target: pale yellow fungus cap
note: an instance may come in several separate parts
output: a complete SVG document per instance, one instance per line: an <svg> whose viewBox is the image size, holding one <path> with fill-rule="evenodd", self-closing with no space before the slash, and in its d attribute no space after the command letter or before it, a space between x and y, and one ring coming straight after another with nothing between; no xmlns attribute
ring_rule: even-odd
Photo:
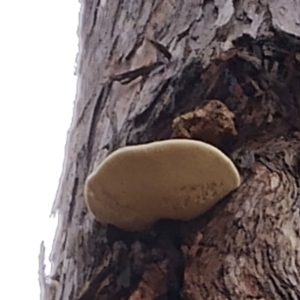
<svg viewBox="0 0 300 300"><path fill-rule="evenodd" d="M116 151L106 158L94 172L88 176L85 186L85 200L90 211L99 222L112 224L124 230L137 231L145 229L159 219L166 219L189 220L207 211L217 202L240 185L240 176L232 161L218 149L213 146L199 141L179 139L175 139L134 146L127 146Z"/></svg>

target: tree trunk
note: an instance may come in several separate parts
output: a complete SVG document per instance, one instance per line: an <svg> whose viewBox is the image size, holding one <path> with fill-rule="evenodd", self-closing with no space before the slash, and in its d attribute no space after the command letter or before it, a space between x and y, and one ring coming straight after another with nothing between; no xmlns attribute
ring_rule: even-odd
<svg viewBox="0 0 300 300"><path fill-rule="evenodd" d="M300 103L299 66L300 54L299 25L300 5L293 1L219 0L211 1L195 0L123 1L87 0L82 2L79 30L80 53L78 59L78 88L73 119L67 142L64 168L53 210L60 217L51 255L52 271L47 279L43 273L43 248L40 261L42 299L50 300L75 299L80 300L131 299L300 299L300 217L299 180L300 126L299 109ZM130 233L94 221L84 204L83 189L86 177L108 154L122 146L167 139L172 137L198 139L214 144L233 159L242 176L242 185L203 216L188 222L162 220L146 232ZM223 108L219 113L211 107L221 102ZM229 112L234 118L232 124L224 119Z"/></svg>

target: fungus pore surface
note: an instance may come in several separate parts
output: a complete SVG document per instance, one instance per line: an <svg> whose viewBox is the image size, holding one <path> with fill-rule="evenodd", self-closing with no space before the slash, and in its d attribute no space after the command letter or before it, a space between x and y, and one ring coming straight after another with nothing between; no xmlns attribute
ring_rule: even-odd
<svg viewBox="0 0 300 300"><path fill-rule="evenodd" d="M127 146L116 151L107 157L94 172L89 175L85 184L85 200L89 210L99 222L112 224L122 229L130 231L137 231L145 229L159 219L190 220L210 209L214 204L240 185L240 176L232 161L218 149L208 144L198 141L178 139L175 139L134 146Z"/></svg>

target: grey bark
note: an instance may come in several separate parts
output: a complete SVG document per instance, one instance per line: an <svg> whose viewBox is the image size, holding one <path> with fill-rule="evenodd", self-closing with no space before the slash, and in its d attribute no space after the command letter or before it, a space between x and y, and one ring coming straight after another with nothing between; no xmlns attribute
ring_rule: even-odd
<svg viewBox="0 0 300 300"><path fill-rule="evenodd" d="M300 148L299 87L300 27L299 23L300 5L295 1L224 1L168 0L150 1L132 0L122 1L82 0L79 29L78 86L73 118L66 147L64 167L52 213L58 214L59 221L51 256L51 275L47 278L43 272L43 247L41 248L40 271L41 298L46 300L77 299L131 299L300 299L299 152ZM242 186L205 215L189 222L162 221L146 232L132 234L95 222L87 212L83 199L83 188L86 177L108 154L121 146L165 139L173 137L172 122L176 117L203 106L217 98L233 113L237 135L230 139L220 140L218 146L236 162L243 178ZM126 84L118 74L154 65L152 72L145 68L141 75ZM191 125L186 129L192 131L190 138L195 138ZM155 42L166 47L160 49Z"/></svg>

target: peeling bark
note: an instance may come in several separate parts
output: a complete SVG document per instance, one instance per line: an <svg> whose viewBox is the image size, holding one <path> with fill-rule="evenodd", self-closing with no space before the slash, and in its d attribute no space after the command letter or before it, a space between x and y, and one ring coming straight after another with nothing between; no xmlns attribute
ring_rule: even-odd
<svg viewBox="0 0 300 300"><path fill-rule="evenodd" d="M300 299L299 252L300 246L299 201L300 89L299 84L300 30L299 25L300 5L295 2L269 1L192 0L122 1L87 0L82 2L79 30L80 53L78 59L78 88L72 123L67 142L64 167L53 209L59 220L51 257L51 275L47 279L43 273L43 248L40 261L40 280L43 300L75 299L79 300L98 299L292 299ZM222 201L204 216L190 222L160 221L149 232L129 233L95 222L87 212L83 199L83 185L88 174L110 153L121 146L165 139L176 136L197 139L209 136L200 122L209 122L209 133L220 149L232 158L241 172L243 183L241 187ZM227 123L219 123L222 128L213 127L212 119L217 117L215 110L204 109L212 105L212 100L220 101L224 106L233 134L225 135ZM180 136L172 126L175 120L187 114L197 116L185 129L188 135ZM206 111L206 120L195 114L196 110Z"/></svg>

